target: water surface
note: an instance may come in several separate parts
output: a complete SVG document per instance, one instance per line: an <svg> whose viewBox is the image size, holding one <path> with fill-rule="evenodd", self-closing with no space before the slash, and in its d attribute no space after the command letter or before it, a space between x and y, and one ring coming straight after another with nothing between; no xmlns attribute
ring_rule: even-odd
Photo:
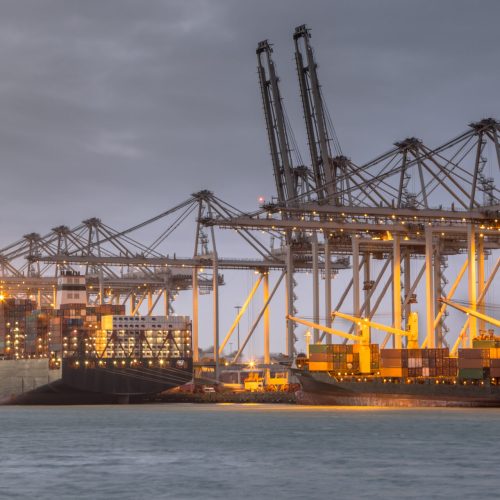
<svg viewBox="0 0 500 500"><path fill-rule="evenodd" d="M500 498L500 411L495 409L395 409L308 407L277 405L214 405L165 404L161 405L65 407L0 407L0 498L23 498L145 499L154 498L191 499L220 498L321 499L396 498Z"/></svg>

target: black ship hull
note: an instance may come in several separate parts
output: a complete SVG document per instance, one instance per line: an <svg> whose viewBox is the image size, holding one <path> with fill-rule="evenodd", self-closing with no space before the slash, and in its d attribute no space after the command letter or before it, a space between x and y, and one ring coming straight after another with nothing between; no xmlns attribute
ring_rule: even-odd
<svg viewBox="0 0 500 500"><path fill-rule="evenodd" d="M50 370L47 362L47 373L51 374L51 379L49 383L39 385L30 390L30 385L23 384L20 389L14 390L0 401L4 404L92 404L140 402L169 389L183 385L193 379L192 359L178 359L164 360L160 365L157 359L150 365L148 360L140 362L126 362L120 359L92 360L77 360L69 358L62 361L62 366L58 371L58 376L54 376L54 371Z"/></svg>
<svg viewBox="0 0 500 500"><path fill-rule="evenodd" d="M302 389L297 393L297 399L300 404L321 405L350 406L414 407L500 407L500 386L485 383L474 385L469 384L464 385L451 382L438 384L430 379L416 383L400 383L396 382L386 383L381 378L372 378L365 380L338 380L327 373L320 372L314 373L298 370L294 370Z"/></svg>

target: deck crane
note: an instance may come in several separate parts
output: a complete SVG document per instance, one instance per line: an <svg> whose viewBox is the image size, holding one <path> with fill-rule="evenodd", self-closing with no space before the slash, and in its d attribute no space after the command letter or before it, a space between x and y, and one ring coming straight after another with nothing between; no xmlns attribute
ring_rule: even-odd
<svg viewBox="0 0 500 500"><path fill-rule="evenodd" d="M259 43L256 51L258 63L258 72L269 143L279 203L285 205L302 193L310 189L308 183L309 169L303 165L295 166L291 154L292 150L290 142L294 142L293 134L288 124L279 87L279 81L272 55L272 48L267 39Z"/></svg>
<svg viewBox="0 0 500 500"><path fill-rule="evenodd" d="M374 322L366 318L359 318L336 311L331 314L355 323L360 327L360 335L352 334L328 327L297 317L287 316L288 319L313 329L317 328L327 333L341 337L348 340L351 340L359 345L360 373L365 374L371 373L371 351L370 347L371 339L370 327L388 332L397 335L408 337L408 348L418 348L418 316L416 312L412 312L409 318L409 328L407 331L394 328Z"/></svg>
<svg viewBox="0 0 500 500"><path fill-rule="evenodd" d="M462 312L468 315L475 317L493 325L500 328L500 321L492 317L479 312L475 310L458 304L443 298L442 297L439 301Z"/></svg>
<svg viewBox="0 0 500 500"><path fill-rule="evenodd" d="M412 349L418 349L418 312L410 312L408 319L408 330L403 330L372 321L367 318L361 318L343 313L339 311L334 311L332 314L332 318L337 317L353 322L362 328L366 326L399 336L404 336L408 338L407 348Z"/></svg>
<svg viewBox="0 0 500 500"><path fill-rule="evenodd" d="M360 373L367 374L371 373L371 369L370 330L368 325L361 325L360 331L360 335L351 334L300 318L292 316L287 316L287 319L311 328L321 330L329 334L338 336L348 340L351 340L359 345Z"/></svg>
<svg viewBox="0 0 500 500"><path fill-rule="evenodd" d="M338 206L342 203L338 182L344 179L348 182L345 167L348 159L342 156L342 152L327 110L322 97L313 50L310 44L310 31L306 25L297 26L293 36L295 48L295 57L299 83L313 172L319 201L326 199ZM332 142L335 150L335 159L331 149Z"/></svg>

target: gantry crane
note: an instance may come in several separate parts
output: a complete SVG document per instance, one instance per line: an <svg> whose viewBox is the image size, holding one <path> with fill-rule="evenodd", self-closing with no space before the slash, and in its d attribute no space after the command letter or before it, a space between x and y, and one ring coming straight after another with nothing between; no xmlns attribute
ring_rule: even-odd
<svg viewBox="0 0 500 500"><path fill-rule="evenodd" d="M416 312L412 312L409 317L408 326L408 330L402 330L374 322L366 318L359 318L336 311L331 314L353 322L360 326L360 335L351 334L300 318L287 315L287 319L301 324L310 328L322 330L327 333L341 337L348 340L351 340L359 345L360 373L365 374L371 373L371 336L370 329L371 327L397 335L408 337L408 348L418 348L418 316Z"/></svg>

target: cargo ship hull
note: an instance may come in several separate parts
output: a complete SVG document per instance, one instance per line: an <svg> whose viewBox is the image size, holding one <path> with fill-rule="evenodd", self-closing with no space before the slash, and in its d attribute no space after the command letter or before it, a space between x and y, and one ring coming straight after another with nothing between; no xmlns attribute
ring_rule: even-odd
<svg viewBox="0 0 500 500"><path fill-rule="evenodd" d="M191 359L183 359L180 368L179 359L165 360L161 365L151 366L147 363L128 363L123 366L123 360L108 359L100 363L83 361L76 363L74 359L63 359L62 366L57 369L50 368L48 359L38 360L0 360L0 404L87 404L139 402L153 395L189 382L193 375Z"/></svg>
<svg viewBox="0 0 500 500"><path fill-rule="evenodd" d="M430 379L423 381L425 383L402 383L396 382L384 383L383 379L373 378L367 381L339 380L326 373L315 373L299 370L293 370L299 381L301 389L297 394L297 400L300 404L321 405L350 406L414 407L500 407L500 386L487 384L467 385L448 383L437 383Z"/></svg>

